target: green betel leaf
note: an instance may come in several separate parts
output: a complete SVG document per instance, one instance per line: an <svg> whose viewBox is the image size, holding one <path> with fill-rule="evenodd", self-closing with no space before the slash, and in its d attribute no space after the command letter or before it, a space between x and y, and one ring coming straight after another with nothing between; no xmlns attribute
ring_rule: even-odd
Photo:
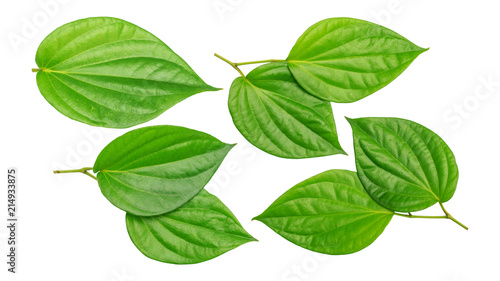
<svg viewBox="0 0 500 281"><path fill-rule="evenodd" d="M177 264L192 264L209 260L248 242L258 241L245 231L234 215L218 198L203 189L199 194L179 208L172 212L158 216L148 217L143 217L127 214L126 219L127 229L131 239L136 246L143 254L152 259L163 262Z"/></svg>
<svg viewBox="0 0 500 281"><path fill-rule="evenodd" d="M359 177L368 193L381 205L394 211L411 212L422 210L439 202L443 203L451 199L456 189L458 178L458 170L454 155L448 146L438 135L421 125L411 121L397 118L361 118L357 119L348 119L353 131L356 165Z"/></svg>
<svg viewBox="0 0 500 281"><path fill-rule="evenodd" d="M319 22L310 27L298 40L292 49L287 59L291 72L300 85L310 93L322 99L335 102L344 103L357 101L373 93L387 85L403 72L417 56L427 50L417 46L400 35L386 28L370 22L349 18L331 18Z"/></svg>
<svg viewBox="0 0 500 281"><path fill-rule="evenodd" d="M237 77L232 84L230 90L228 105L235 125L245 138L251 143L260 149L273 155L286 158L302 158L315 157L336 154L345 154L340 145L338 139L332 111L330 103L311 96L300 87L292 76L285 63L277 62L260 66L253 70L245 77Z"/></svg>
<svg viewBox="0 0 500 281"><path fill-rule="evenodd" d="M226 155L234 145L224 143L205 133L181 127L165 126L148 127L137 129L120 136L103 149L99 155L94 165L93 170L97 175L98 182L103 195L115 206L129 213L142 216L150 216L162 214L173 210L184 204L192 198L205 186L216 171Z"/></svg>
<svg viewBox="0 0 500 281"><path fill-rule="evenodd" d="M321 253L337 255L354 253L370 245L380 235L391 220L394 213L384 208L378 204L366 193L355 172L343 170L329 170L308 179L294 186L277 199L271 206L255 219L261 221L281 236L293 243L304 248Z"/></svg>
<svg viewBox="0 0 500 281"><path fill-rule="evenodd" d="M60 112L70 118L90 125L114 128L126 128L151 120L179 102L197 93L218 90L208 85L177 55L165 44L152 34L131 23L115 18L98 17L79 20L63 25L46 37L40 45L36 54L37 72L37 83L40 91L46 100Z"/></svg>

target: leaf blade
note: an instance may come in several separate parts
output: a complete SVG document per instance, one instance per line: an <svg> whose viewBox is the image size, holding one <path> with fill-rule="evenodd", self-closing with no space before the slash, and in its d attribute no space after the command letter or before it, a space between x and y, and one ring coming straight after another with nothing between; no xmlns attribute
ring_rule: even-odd
<svg viewBox="0 0 500 281"><path fill-rule="evenodd" d="M381 205L394 211L411 212L422 210L439 202L443 203L451 199L455 191L458 180L458 168L452 151L440 137L425 127L412 121L398 118L373 118L348 119L353 130L356 164L360 179L368 193Z"/></svg>
<svg viewBox="0 0 500 281"><path fill-rule="evenodd" d="M393 31L373 23L361 20L349 18L331 18L319 22L307 29L297 41L287 58L290 70L301 86L313 95L325 100L342 103L354 102L367 96L386 86L401 74L419 54L427 50L419 47Z"/></svg>
<svg viewBox="0 0 500 281"><path fill-rule="evenodd" d="M234 215L218 198L204 190L188 202L173 212L153 217L140 217L129 214L126 215L127 228L130 238L139 250L148 257L158 261L177 264L190 264L202 262L216 257L243 244L257 240L245 231Z"/></svg>
<svg viewBox="0 0 500 281"><path fill-rule="evenodd" d="M287 191L274 202L260 215L255 218L268 226L274 231L289 241L304 248L317 252L335 255L350 254L363 249L373 243L382 232L393 217L394 213L377 204L366 192L360 182L355 172L343 170L330 170L312 177L296 185Z"/></svg>
<svg viewBox="0 0 500 281"><path fill-rule="evenodd" d="M192 198L205 186L216 171L226 155L234 145L226 144L205 133L181 127L164 125L141 128L127 133L116 139L103 149L96 160L93 169L97 175L98 183L104 196L115 206L129 213L142 216L152 216L162 214L174 210Z"/></svg>
<svg viewBox="0 0 500 281"><path fill-rule="evenodd" d="M336 154L345 154L339 143L332 111L330 104L311 96L298 85L285 64L276 62L259 66L248 74L246 78L240 77L235 79L231 86L228 105L233 121L238 129L247 140L260 149L275 156L287 158L302 158L315 157Z"/></svg>
<svg viewBox="0 0 500 281"><path fill-rule="evenodd" d="M219 90L208 85L176 54L158 38L141 28L128 22L115 18L98 17L79 20L61 26L46 37L38 48L35 61L41 70L37 74L37 85L44 98L61 113L74 120L95 126L115 128L126 128L151 120L179 102L199 92Z"/></svg>

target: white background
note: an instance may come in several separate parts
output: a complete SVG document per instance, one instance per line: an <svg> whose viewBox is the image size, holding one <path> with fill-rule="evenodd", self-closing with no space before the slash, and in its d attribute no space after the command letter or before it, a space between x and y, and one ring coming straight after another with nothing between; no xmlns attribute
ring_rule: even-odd
<svg viewBox="0 0 500 281"><path fill-rule="evenodd" d="M0 266L0 280L82 280L103 281L208 280L327 280L442 281L499 280L500 227L497 208L500 197L498 178L499 171L500 59L498 1L400 1L396 0L332 1L205 0L201 1L114 1L28 0L22 1L3 1L0 5L1 35L0 70L1 174L11 165L19 168L19 262L17 275L7 274L5 265ZM207 188L230 208L248 231L260 241L246 244L219 257L201 264L182 266L159 263L143 256L134 246L127 235L123 212L111 205L101 194L95 181L81 174L57 176L50 172L55 168L78 168L92 165L100 150L113 139L129 130L99 129L70 120L51 107L39 93L31 68L36 67L34 57L39 43L54 29L70 21L91 16L113 16L135 23L156 35L187 61L206 82L225 90L199 94L184 101L154 120L140 126L159 124L179 125L207 132L225 142L239 144L228 156ZM468 232L448 220L421 220L396 217L376 242L361 252L345 256L318 255L290 243L259 222L251 221L292 185L330 168L354 169L354 162L351 131L344 117L389 116L411 119L441 134L455 153L460 171L460 178L456 194L445 206L454 216L470 227ZM318 21L330 17L353 17L372 21L393 29L421 47L430 47L393 83L369 97L353 104L332 104L342 145L349 155L300 160L281 159L267 154L251 146L234 127L227 106L228 89L237 72L213 56L214 51L234 61L285 58L296 40L306 28ZM5 260L7 231L2 221L0 231L0 260ZM2 183L0 218L6 216L6 183ZM440 215L440 209L432 207L421 214Z"/></svg>

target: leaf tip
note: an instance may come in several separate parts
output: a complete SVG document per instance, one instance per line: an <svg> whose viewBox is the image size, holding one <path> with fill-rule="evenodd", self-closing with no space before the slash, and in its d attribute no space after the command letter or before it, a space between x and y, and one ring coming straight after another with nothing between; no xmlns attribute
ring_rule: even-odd
<svg viewBox="0 0 500 281"><path fill-rule="evenodd" d="M341 144L338 144L338 148L336 145L335 148L336 152L333 154L338 155L348 155L344 149L339 145Z"/></svg>
<svg viewBox="0 0 500 281"><path fill-rule="evenodd" d="M351 118L345 117L352 129L353 128L356 126L357 126L358 122L359 119L357 118Z"/></svg>
<svg viewBox="0 0 500 281"><path fill-rule="evenodd" d="M243 244L251 242L259 242L259 240L254 237L245 230L244 229L245 237L246 239L247 237L247 241L243 242Z"/></svg>
<svg viewBox="0 0 500 281"><path fill-rule="evenodd" d="M351 125L354 121L354 119L350 118L346 116L345 117L345 118Z"/></svg>
<svg viewBox="0 0 500 281"><path fill-rule="evenodd" d="M429 47L425 48L419 47L420 49L420 51L418 55L420 55L420 54L424 53L430 49Z"/></svg>
<svg viewBox="0 0 500 281"><path fill-rule="evenodd" d="M219 91L224 89L222 88L214 87L209 85L205 85L207 86L207 90L205 91Z"/></svg>

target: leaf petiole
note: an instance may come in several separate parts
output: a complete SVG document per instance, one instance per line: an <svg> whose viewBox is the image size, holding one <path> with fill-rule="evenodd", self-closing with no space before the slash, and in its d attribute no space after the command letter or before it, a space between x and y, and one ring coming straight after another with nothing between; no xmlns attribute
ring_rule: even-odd
<svg viewBox="0 0 500 281"><path fill-rule="evenodd" d="M252 61L246 62L234 63L236 66L241 65L259 64L264 63L281 62L286 62L286 60L268 59L269 60L264 60Z"/></svg>
<svg viewBox="0 0 500 281"><path fill-rule="evenodd" d="M83 172L83 173L96 180L98 179L93 175L87 171Z"/></svg>
<svg viewBox="0 0 500 281"><path fill-rule="evenodd" d="M216 53L213 55L220 59L232 66L235 70L239 72L242 77L246 77L238 66L245 65L253 64L257 64L273 62L286 62L286 60L280 60L274 59L264 60L252 61L237 63L235 63L223 57Z"/></svg>
<svg viewBox="0 0 500 281"><path fill-rule="evenodd" d="M457 220L446 210L441 202L439 202L441 208L446 215L448 219L452 220L453 221L465 229L468 230L468 227L463 224Z"/></svg>
<svg viewBox="0 0 500 281"><path fill-rule="evenodd" d="M468 227L461 223L448 213L441 202L439 202L440 205L442 209L445 214L444 216L426 216L412 215L411 213L405 214L398 213L394 213L395 215L408 218L415 218L434 219L449 219L453 221L463 228L467 230L468 230Z"/></svg>
<svg viewBox="0 0 500 281"><path fill-rule="evenodd" d="M91 167L84 167L80 169L66 170L53 170L54 174L65 173L82 173L89 176L90 177L96 180L98 179L94 176L94 175L87 171L94 169Z"/></svg>
<svg viewBox="0 0 500 281"><path fill-rule="evenodd" d="M445 216L421 216L417 215L407 214L394 213L395 215L408 218L418 218L435 219L446 219L449 217Z"/></svg>
<svg viewBox="0 0 500 281"><path fill-rule="evenodd" d="M244 73L240 70L236 64L221 56L216 53L213 55L220 59L232 66L241 76L245 78L245 77Z"/></svg>

